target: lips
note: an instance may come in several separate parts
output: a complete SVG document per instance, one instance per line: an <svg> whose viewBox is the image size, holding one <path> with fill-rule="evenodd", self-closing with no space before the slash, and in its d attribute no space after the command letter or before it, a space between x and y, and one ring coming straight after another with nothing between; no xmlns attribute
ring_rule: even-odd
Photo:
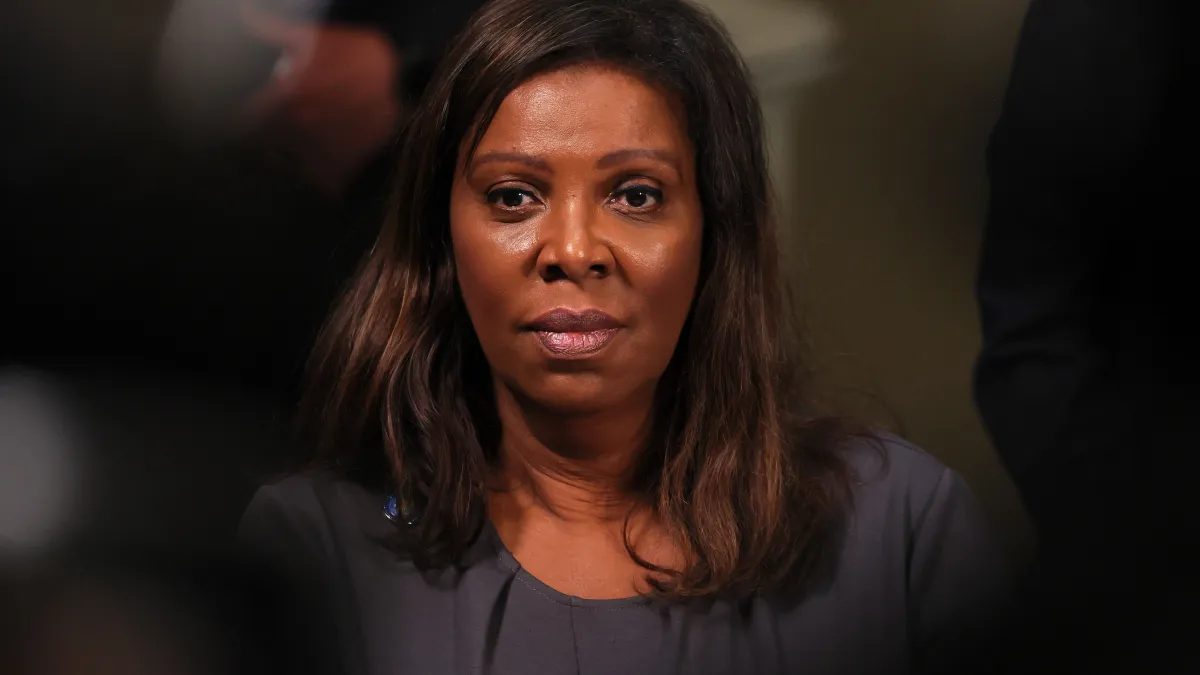
<svg viewBox="0 0 1200 675"><path fill-rule="evenodd" d="M546 350L555 355L565 357L590 355L598 352L610 343L617 333L621 326L617 320L602 311L593 309L581 311L557 309L537 317L528 327L535 335Z"/></svg>

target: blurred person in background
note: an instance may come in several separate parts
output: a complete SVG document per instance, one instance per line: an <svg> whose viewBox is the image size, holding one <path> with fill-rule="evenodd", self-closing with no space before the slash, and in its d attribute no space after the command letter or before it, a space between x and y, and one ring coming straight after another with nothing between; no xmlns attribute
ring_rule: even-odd
<svg viewBox="0 0 1200 675"><path fill-rule="evenodd" d="M1037 568L1031 578L1031 609L1027 629L1041 634L1040 648L1080 668L1086 658L1103 667L1141 672L1183 657L1182 618L1194 614L1197 514L1193 457L1200 448L1195 427L1200 403L1200 356L1193 327L1197 295L1193 191L1185 166L1195 163L1197 126L1195 22L1184 15L1188 3L1159 0L1033 0L1024 23L1007 94L987 155L992 194L978 278L984 344L976 371L976 399L987 428L1021 492L1041 538Z"/></svg>
<svg viewBox="0 0 1200 675"><path fill-rule="evenodd" d="M20 590L0 598L0 624L14 645L0 671L67 675L74 672L247 673L315 671L280 656L296 646L272 640L287 623L287 593L228 553L239 516L265 470L287 455L283 434L298 374L330 301L368 247L378 227L390 147L445 45L480 1L299 3L137 0L13 0L0 9L0 90L4 95L0 133L6 148L0 159L0 478L0 587Z"/></svg>
<svg viewBox="0 0 1200 675"><path fill-rule="evenodd" d="M370 242L382 203L382 179L405 106L419 94L428 71L478 0L430 3L343 1L323 4L240 0L166 2L123 0L122 12L61 0L17 3L8 10L22 30L5 71L8 106L3 130L15 152L5 157L3 204L19 217L3 229L3 303L11 318L0 355L6 361L43 363L79 359L172 367L277 392L291 388L326 306Z"/></svg>
<svg viewBox="0 0 1200 675"><path fill-rule="evenodd" d="M390 2L382 0L344 0L334 3L316 17L293 16L284 4L267 1L239 5L240 22L250 35L279 51L267 81L241 104L240 127L280 153L283 160L324 193L342 196L373 162L387 159L384 152L396 135L403 112L420 93L443 46L482 0L457 0L453 2Z"/></svg>
<svg viewBox="0 0 1200 675"><path fill-rule="evenodd" d="M445 45L480 1L290 3L286 2L116 0L112 3L18 0L5 6L4 118L0 130L9 150L0 160L0 203L8 216L0 230L0 378L6 391L45 384L54 394L52 406L72 427L72 493L74 535L94 539L110 528L138 538L159 530L208 539L231 533L260 472L283 452L286 423L301 368L329 304L375 237L392 142ZM45 473L26 451L4 451L6 481L22 487L41 484L27 478Z"/></svg>

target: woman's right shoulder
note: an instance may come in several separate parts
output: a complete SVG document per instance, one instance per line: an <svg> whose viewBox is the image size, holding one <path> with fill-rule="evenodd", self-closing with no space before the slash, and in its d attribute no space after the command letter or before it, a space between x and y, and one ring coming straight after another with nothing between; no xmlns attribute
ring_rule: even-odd
<svg viewBox="0 0 1200 675"><path fill-rule="evenodd" d="M329 472L316 470L290 474L274 479L260 486L255 492L246 509L243 522L256 516L287 516L291 519L302 519L319 517L325 510L329 495L334 489L334 485L342 480Z"/></svg>
<svg viewBox="0 0 1200 675"><path fill-rule="evenodd" d="M344 670L342 643L348 614L344 599L352 596L346 560L359 554L354 549L364 537L359 526L368 504L378 502L366 488L330 472L308 471L272 480L258 488L243 515L238 534L239 551L248 566L260 574L268 596L274 599L267 606L279 612L276 622L297 651L289 651L304 672L340 672Z"/></svg>
<svg viewBox="0 0 1200 675"><path fill-rule="evenodd" d="M241 519L238 534L239 542L250 551L278 555L290 555L303 551L310 554L329 553L346 533L373 530L372 521L381 519L383 496L330 471L311 470L282 477L262 485L254 494Z"/></svg>
<svg viewBox="0 0 1200 675"><path fill-rule="evenodd" d="M258 508L270 508L304 512L319 510L327 495L334 485L344 480L331 472L320 470L309 470L277 477L261 485L252 497L248 511Z"/></svg>

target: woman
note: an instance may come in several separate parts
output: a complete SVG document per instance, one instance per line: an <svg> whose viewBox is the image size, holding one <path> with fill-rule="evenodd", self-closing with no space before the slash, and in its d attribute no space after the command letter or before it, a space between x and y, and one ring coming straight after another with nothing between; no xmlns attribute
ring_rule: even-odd
<svg viewBox="0 0 1200 675"><path fill-rule="evenodd" d="M903 672L942 663L991 595L999 559L963 480L923 453L892 439L871 439L804 402L781 297L760 115L743 63L710 16L679 0L497 0L477 13L445 61L413 118L399 167L391 215L358 279L332 320L315 362L314 407L306 414L327 432L327 467L262 488L244 518L244 538L298 567L327 604L316 614L336 639L340 668L367 673L648 673Z"/></svg>

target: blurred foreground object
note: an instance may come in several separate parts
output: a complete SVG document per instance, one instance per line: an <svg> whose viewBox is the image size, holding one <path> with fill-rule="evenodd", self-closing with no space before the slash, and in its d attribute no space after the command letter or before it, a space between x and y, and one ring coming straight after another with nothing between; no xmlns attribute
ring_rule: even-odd
<svg viewBox="0 0 1200 675"><path fill-rule="evenodd" d="M1198 665L1193 651L1165 640L1195 608L1195 539L1200 533L1192 457L1200 446L1195 431L1200 366L1191 315L1198 290L1194 259L1200 235L1177 214L1192 212L1192 185L1183 178L1196 155L1197 124L1195 22L1184 17L1185 4L1159 0L1034 0L1025 20L1004 105L989 145L990 203L978 278L984 344L976 371L976 396L983 419L1039 530L1040 549L1034 577L1028 628L1040 636L1038 662L1054 657L1079 668L1085 659L1107 667L1120 663L1135 673L1186 658Z"/></svg>

